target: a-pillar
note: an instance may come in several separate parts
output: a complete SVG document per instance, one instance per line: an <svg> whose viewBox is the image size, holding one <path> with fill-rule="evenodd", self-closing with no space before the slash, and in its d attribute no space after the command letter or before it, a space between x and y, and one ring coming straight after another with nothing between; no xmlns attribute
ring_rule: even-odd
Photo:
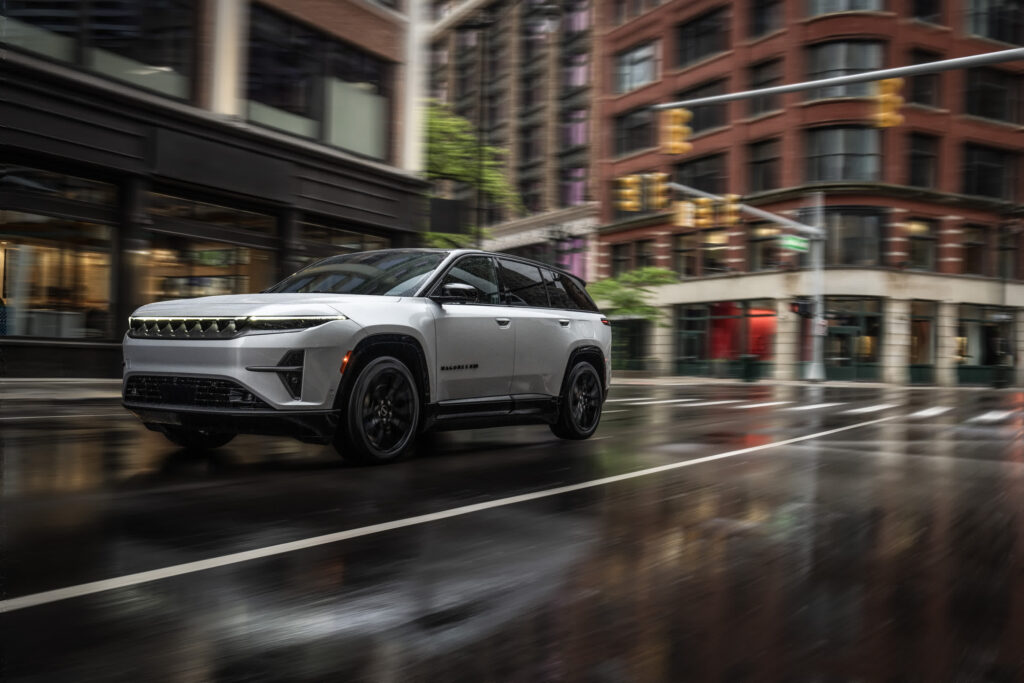
<svg viewBox="0 0 1024 683"><path fill-rule="evenodd" d="M955 386L957 382L956 369L957 369L956 342L958 331L959 316L958 303L940 302L938 308L938 316L936 320L936 356L935 360L936 376L936 383L941 386Z"/></svg>
<svg viewBox="0 0 1024 683"><path fill-rule="evenodd" d="M788 299L777 299L776 304L777 319L774 349L774 366L773 379L778 380L790 380L801 379L798 372L800 353L800 327L801 318L790 310L790 303Z"/></svg>
<svg viewBox="0 0 1024 683"><path fill-rule="evenodd" d="M909 367L911 338L910 305L909 300L886 298L883 303L882 348L883 381L892 384L909 384Z"/></svg>

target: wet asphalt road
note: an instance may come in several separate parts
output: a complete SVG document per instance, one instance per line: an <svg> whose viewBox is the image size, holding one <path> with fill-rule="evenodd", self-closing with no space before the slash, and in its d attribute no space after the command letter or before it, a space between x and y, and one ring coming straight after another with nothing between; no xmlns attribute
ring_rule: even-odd
<svg viewBox="0 0 1024 683"><path fill-rule="evenodd" d="M216 453L201 457L176 448L110 403L36 408L7 404L0 416L2 471L0 680L361 681L1014 681L1024 679L1024 398L1015 392L682 384L615 386L596 437L586 442L559 442L542 426L449 433L429 439L421 457L378 469L344 465L330 448L265 437L240 437Z"/></svg>

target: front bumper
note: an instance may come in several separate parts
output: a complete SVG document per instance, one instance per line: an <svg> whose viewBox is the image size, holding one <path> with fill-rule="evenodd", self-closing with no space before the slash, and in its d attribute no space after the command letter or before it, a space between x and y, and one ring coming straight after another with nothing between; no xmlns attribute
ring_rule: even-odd
<svg viewBox="0 0 1024 683"><path fill-rule="evenodd" d="M170 426L188 429L237 434L251 434L288 436L315 443L328 443L334 436L338 423L338 411L332 410L285 411L273 410L230 410L138 404L125 401L123 406L134 414L151 430L158 431Z"/></svg>

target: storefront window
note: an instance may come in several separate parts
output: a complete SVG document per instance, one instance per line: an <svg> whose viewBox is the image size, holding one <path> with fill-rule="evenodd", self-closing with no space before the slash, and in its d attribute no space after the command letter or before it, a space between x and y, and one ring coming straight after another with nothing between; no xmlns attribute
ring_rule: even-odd
<svg viewBox="0 0 1024 683"><path fill-rule="evenodd" d="M105 338L111 335L110 296L111 268L110 258L111 228L105 225L4 210L0 210L0 335L57 338Z"/></svg>
<svg viewBox="0 0 1024 683"><path fill-rule="evenodd" d="M934 383L933 369L935 362L935 322L937 307L934 301L911 301L911 325L910 348L910 380L911 384Z"/></svg>
<svg viewBox="0 0 1024 683"><path fill-rule="evenodd" d="M741 370L740 362L745 355L755 356L757 361L768 362L772 361L777 319L773 300L765 300L717 302L708 304L679 306L676 311L676 335L677 373L683 374L738 377Z"/></svg>
<svg viewBox="0 0 1024 683"><path fill-rule="evenodd" d="M1000 365L1006 363L1013 347L1013 309L970 305L960 305L959 310L959 319L956 349L957 362L963 366L974 366L987 367Z"/></svg>
<svg viewBox="0 0 1024 683"><path fill-rule="evenodd" d="M327 257L340 254L381 249L390 247L390 242L387 238L355 232L342 230L312 223L302 222L300 226L299 233L304 252L300 258L302 262L307 263Z"/></svg>
<svg viewBox="0 0 1024 683"><path fill-rule="evenodd" d="M192 239L173 235L154 235L147 253L146 275L143 287L146 302L203 296L257 292L269 287L277 280L276 258L272 251L238 246L222 242Z"/></svg>
<svg viewBox="0 0 1024 683"><path fill-rule="evenodd" d="M883 321L881 300L876 298L842 297L826 297L825 302L825 312L828 326L827 335L824 340L824 358L826 378L832 380L861 380L876 381L880 378L881 340ZM802 326L802 347L801 358L805 361L810 361L812 342L810 321L806 320Z"/></svg>

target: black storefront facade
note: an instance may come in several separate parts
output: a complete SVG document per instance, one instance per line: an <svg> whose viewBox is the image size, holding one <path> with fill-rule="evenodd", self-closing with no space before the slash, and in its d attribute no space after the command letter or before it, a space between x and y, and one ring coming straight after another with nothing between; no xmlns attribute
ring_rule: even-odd
<svg viewBox="0 0 1024 683"><path fill-rule="evenodd" d="M249 124L236 123L196 108L9 52L0 65L0 262L0 377L117 377L120 373L120 343L129 313L143 303L174 298L259 291L312 259L349 251L418 244L424 221L424 182L391 166Z"/></svg>

